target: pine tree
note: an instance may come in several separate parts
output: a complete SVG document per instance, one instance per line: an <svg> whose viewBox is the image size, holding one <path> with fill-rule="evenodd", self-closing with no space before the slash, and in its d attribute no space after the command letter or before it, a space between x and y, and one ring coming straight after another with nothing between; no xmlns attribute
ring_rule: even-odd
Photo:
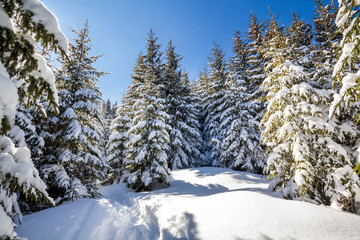
<svg viewBox="0 0 360 240"><path fill-rule="evenodd" d="M144 63L144 56L141 52L137 57L136 63L133 69L133 73L131 76L133 80L124 95L122 101L115 114L115 117L111 124L111 132L109 144L107 146L107 159L110 167L109 176L109 183L115 182L126 181L130 174L129 169L125 167L129 165L127 161L125 160L128 155L128 146L131 136L128 132L133 125L133 119L136 113L139 109L135 103L141 100L141 93L143 92L146 67Z"/></svg>
<svg viewBox="0 0 360 240"><path fill-rule="evenodd" d="M261 21L259 21L255 14L250 14L250 21L249 28L247 34L247 61L248 65L245 70L247 83L249 86L249 93L254 94L253 98L261 97L265 94L259 92L259 89L265 77L263 62L262 41L263 41L262 36L263 29L263 25ZM263 103L262 107L264 110L265 106Z"/></svg>
<svg viewBox="0 0 360 240"><path fill-rule="evenodd" d="M113 112L113 108L110 99L106 100L108 101L102 103L101 112L102 117L103 121L103 136L101 140L102 152L103 162L107 162L107 156L109 155L107 145L109 144L111 132L111 128L112 122L115 117L115 115Z"/></svg>
<svg viewBox="0 0 360 240"><path fill-rule="evenodd" d="M167 123L171 126L170 137L170 144L168 154L168 163L170 168L174 169L194 167L206 165L206 159L202 152L203 140L199 129L198 114L195 104L191 95L191 90L188 85L187 75L182 73L180 69L180 56L175 53L175 48L170 40L166 53L166 60L167 60L164 71L165 83L164 89L165 99L165 112L169 115L169 119Z"/></svg>
<svg viewBox="0 0 360 240"><path fill-rule="evenodd" d="M159 183L169 184L169 171L167 161L167 155L169 140L169 136L168 131L172 130L166 123L168 116L164 111L162 93L164 80L163 77L163 65L161 61L160 45L156 44L157 38L151 30L147 42L147 54L142 56L144 73L143 78L144 82L142 86L141 92L137 93L139 97L133 105L134 111L132 115L132 127L129 129L130 139L128 146L128 154L126 158L126 162L127 168L130 174L125 179L129 187L137 191L152 190L154 184Z"/></svg>
<svg viewBox="0 0 360 240"><path fill-rule="evenodd" d="M103 121L99 107L102 102L100 89L96 84L99 78L106 73L97 70L92 66L100 56L89 56L90 46L89 29L86 21L82 29L72 31L78 36L74 39L75 43L70 45L70 51L69 60L66 59L62 60L62 66L57 75L60 102L59 109L60 111L58 116L52 116L51 121L48 123L53 129L46 140L47 150L44 156L42 171L43 177L49 186L49 190L53 197L57 198L57 202L85 197L93 197L98 195L96 183L97 180L103 180L105 175L103 171L105 167L100 149L103 129L101 125Z"/></svg>
<svg viewBox="0 0 360 240"><path fill-rule="evenodd" d="M355 112L357 121L358 122L360 118L360 108L359 104L360 94L360 71L358 65L360 53L360 44L358 40L360 29L359 25L360 19L358 12L360 9L360 2L353 0L343 0L339 2L339 9L336 18L336 24L338 28L338 33L342 35L342 39L340 44L341 50L334 68L333 76L341 85L341 89L334 97L330 111L330 115L332 116L336 113L340 115L347 110Z"/></svg>
<svg viewBox="0 0 360 240"><path fill-rule="evenodd" d="M263 139L267 144L269 156L267 164L269 176L272 180L271 185L274 190L280 190L285 198L300 198L322 204L335 206L348 211L358 212L358 198L355 194L359 189L359 177L350 175L353 163L346 150L341 144L342 140L357 133L354 129L350 131L346 128L335 121L327 118L331 96L330 91L316 87L312 84L311 79L314 64L311 58L311 37L309 39L310 25L299 19L298 15L293 14L292 25L288 28L286 33L279 31L277 21L273 16L272 30L277 43L272 45L277 47L271 63L271 71L267 72L267 77L262 85L268 92L266 97L269 103L262 122L264 126Z"/></svg>
<svg viewBox="0 0 360 240"><path fill-rule="evenodd" d="M332 76L333 68L336 62L336 50L339 46L341 35L336 32L336 26L335 22L337 9L332 1L329 5L324 5L324 0L315 0L316 8L314 15L314 19L316 47L313 52L316 67L315 71L314 78L319 86L326 89L330 89L332 86L333 80ZM337 85L335 88L338 89Z"/></svg>
<svg viewBox="0 0 360 240"><path fill-rule="evenodd" d="M144 60L144 56L141 52L136 60L136 64L133 69L133 73L131 77L132 81L126 92L123 100L123 104L127 105L128 109L129 107L128 117L133 118L133 115L137 108L137 106L135 106L135 102L139 100L140 99L140 95L143 90L144 84L145 72L146 70Z"/></svg>
<svg viewBox="0 0 360 240"><path fill-rule="evenodd" d="M116 116L112 122L110 127L111 133L109 138L109 142L106 147L107 151L107 161L110 167L109 176L110 183L116 182L120 182L124 175L127 175L124 173L125 169L125 163L124 161L127 155L127 145L129 141L129 137L128 132L131 126L131 120L128 116L128 112L129 108L124 102L117 108Z"/></svg>
<svg viewBox="0 0 360 240"><path fill-rule="evenodd" d="M14 229L13 217L18 216L21 222L21 214L18 203L18 197L25 196L26 199L40 202L44 200L53 203L52 199L48 196L45 185L41 180L38 172L35 168L30 156L30 150L24 145L25 141L21 137L24 133L20 130L11 134L17 143L17 147L11 138L6 135L13 126L15 120L16 110L19 104L29 107L36 107L36 103L43 94L51 106L57 107L57 91L54 84L54 77L52 71L47 67L45 59L34 51L38 41L42 45L54 50L61 54L66 54L67 48L67 39L60 30L55 16L38 0L35 5L25 1L11 1L0 1L1 18L0 23L0 33L1 37L0 46L0 168L0 238L10 239L17 238Z"/></svg>
<svg viewBox="0 0 360 240"><path fill-rule="evenodd" d="M224 102L226 109L221 115L221 124L220 122L221 135L224 136L220 151L221 152L220 159L222 165L233 169L252 172L257 172L261 173L264 167L264 157L262 157L262 149L260 146L260 124L256 117L260 109L258 104L250 100L250 90L251 86L246 82L246 71L248 69L247 47L241 37L240 33L237 31L234 38L234 45L233 50L235 55L231 59L229 65L229 75L226 84L226 93L224 97Z"/></svg>
<svg viewBox="0 0 360 240"><path fill-rule="evenodd" d="M41 166L41 160L40 160L43 155L45 144L44 136L46 136L46 125L43 123L48 121L47 115L54 115L55 110L53 106L50 106L46 100L46 96L42 96L36 101L36 105L28 108L25 107L25 104L19 104L16 115L14 128L20 127L23 132L27 147L31 150L31 156L33 160L35 167L39 170ZM54 72L56 72L56 68L54 65L54 59L52 59L52 52L48 48L43 47L42 49L38 48L37 47L36 52L45 58L47 66ZM30 205L26 207L25 211L31 211L30 207L35 210L41 206L37 204L33 206Z"/></svg>
<svg viewBox="0 0 360 240"><path fill-rule="evenodd" d="M228 72L224 57L225 54L218 44L215 44L211 53L211 57L209 57L209 76L203 79L205 87L207 89L203 98L202 103L203 108L202 112L204 124L203 130L204 139L206 146L206 155L210 160L214 166L220 165L220 155L221 143L223 140L223 136L220 135L220 120L222 112L226 109L225 103L226 101L225 97L226 91L226 83L228 75Z"/></svg>

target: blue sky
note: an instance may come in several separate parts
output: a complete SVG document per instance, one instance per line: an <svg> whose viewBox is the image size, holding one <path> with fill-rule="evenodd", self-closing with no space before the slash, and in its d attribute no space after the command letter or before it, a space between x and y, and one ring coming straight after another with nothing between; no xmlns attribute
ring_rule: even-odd
<svg viewBox="0 0 360 240"><path fill-rule="evenodd" d="M105 100L109 98L112 102L119 101L122 95L131 81L130 77L136 58L140 51L145 49L147 33L152 28L158 37L164 51L170 38L177 48L177 52L183 56L182 65L189 74L191 80L195 79L199 71L204 69L207 65L207 58L215 41L220 44L227 53L227 57L231 56L232 41L233 33L237 28L245 36L248 27L250 12L256 13L259 19L265 20L269 16L268 7L276 14L281 13L280 18L283 24L288 25L291 18L291 11L299 12L305 20L312 21L314 6L313 0L304 0L300 1L290 0L41 0L57 17L61 28L70 40L73 36L69 28L75 28L87 19L90 26L90 33L92 40L92 55L104 54L104 57L100 58L95 66L100 70L112 73L101 79L99 83Z"/></svg>

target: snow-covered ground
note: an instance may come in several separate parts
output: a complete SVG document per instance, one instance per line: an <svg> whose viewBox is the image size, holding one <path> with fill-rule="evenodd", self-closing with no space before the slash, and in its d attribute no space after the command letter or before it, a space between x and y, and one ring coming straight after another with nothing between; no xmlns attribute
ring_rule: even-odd
<svg viewBox="0 0 360 240"><path fill-rule="evenodd" d="M198 168L184 170L172 171L173 180L169 188L143 193L130 192L122 183L101 188L101 192L105 197L98 199L84 199L62 204L61 206L25 216L22 224L16 230L19 235L30 239L59 239L63 240L68 239L137 239L232 239L236 240L245 239L257 239L261 240L278 239L314 239L318 240L323 239L360 239L360 216L304 202L284 200L267 190L268 184L262 176L243 172L238 172L227 169L215 168Z"/></svg>

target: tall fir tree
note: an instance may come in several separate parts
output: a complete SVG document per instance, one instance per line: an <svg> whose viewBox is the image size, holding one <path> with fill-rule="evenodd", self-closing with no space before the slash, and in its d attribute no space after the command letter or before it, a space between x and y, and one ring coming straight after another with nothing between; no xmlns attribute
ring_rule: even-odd
<svg viewBox="0 0 360 240"><path fill-rule="evenodd" d="M129 130L130 138L127 155L125 163L129 174L125 179L129 187L137 191L152 190L154 184L159 183L169 184L170 176L167 160L167 155L169 140L169 136L168 131L172 130L166 122L169 117L164 111L163 103L165 103L162 94L164 80L163 77L163 65L161 61L160 45L157 42L157 38L151 30L147 40L147 53L141 57L143 72L143 82L141 92L136 93L139 97L133 105L134 112L132 114L132 126Z"/></svg>
<svg viewBox="0 0 360 240"><path fill-rule="evenodd" d="M133 69L133 74L131 75L132 81L126 92L124 96L123 103L124 104L129 108L128 116L132 119L133 117L133 113L136 111L137 107L134 102L138 101L141 97L141 93L143 90L145 78L145 73L146 69L144 61L144 54L140 53L137 58L136 63Z"/></svg>
<svg viewBox="0 0 360 240"><path fill-rule="evenodd" d="M360 2L353 0L341 0L339 3L339 9L336 18L336 24L338 28L338 33L343 35L340 44L340 52L337 61L334 67L333 76L341 85L341 88L338 93L334 96L334 100L331 107L330 113L331 117L335 113L341 115L343 111L350 110L355 111L357 123L360 118L360 109L359 105L360 93L360 72L359 68L360 44L358 40L360 29L359 25L360 19L358 12L360 9Z"/></svg>
<svg viewBox="0 0 360 240"><path fill-rule="evenodd" d="M127 155L127 145L129 142L129 138L128 131L131 126L131 119L128 115L129 110L129 106L123 102L117 109L115 117L111 123L111 127L110 128L111 134L109 138L109 142L106 147L107 151L107 162L110 167L108 178L108 183L120 182L123 177L126 176L125 163L125 159Z"/></svg>
<svg viewBox="0 0 360 240"><path fill-rule="evenodd" d="M14 228L13 218L19 217L20 223L22 216L19 206L19 197L24 197L29 200L41 202L44 200L53 203L46 191L46 185L42 182L36 169L31 159L31 154L25 143L23 131L18 128L10 134L11 138L6 135L14 125L16 110L20 103L27 107L37 107L36 103L43 95L56 110L58 101L56 88L54 82L54 76L51 70L46 64L46 60L39 54L35 50L38 44L54 50L61 54L65 55L68 48L67 39L59 29L57 19L46 7L42 2L38 1L11 1L0 1L0 10L1 14L0 29L1 40L0 45L0 169L0 238L9 239L17 238Z"/></svg>
<svg viewBox="0 0 360 240"><path fill-rule="evenodd" d="M100 107L102 102L100 90L96 83L100 77L105 75L106 73L96 69L93 65L100 56L88 56L91 49L88 24L85 22L83 27L78 30L72 30L76 35L74 43L70 45L70 52L69 59L63 59L61 68L57 74L57 81L58 85L60 102L59 107L60 112L58 116L52 116L48 124L53 127L51 133L47 139L46 144L47 151L44 155L43 164L41 171L45 180L49 186L49 190L53 197L57 198L57 202L79 198L97 196L97 181L104 179L105 175L103 171L106 166L102 158L101 145L101 141L103 137L103 131L102 127L103 121L101 114Z"/></svg>
<svg viewBox="0 0 360 240"><path fill-rule="evenodd" d="M246 81L246 71L248 68L247 47L245 43L242 39L240 33L237 31L233 40L234 44L233 50L234 54L229 63L229 74L226 83L226 93L224 97L224 102L226 109L221 115L221 121L220 125L221 133L224 139L221 145L220 153L220 161L223 166L238 170L261 173L264 168L264 162L263 151L260 145L260 124L257 119L257 115L261 110L258 103L251 100L250 84Z"/></svg>
<svg viewBox="0 0 360 240"><path fill-rule="evenodd" d="M248 65L245 70L246 76L245 80L249 86L249 93L254 94L253 98L259 98L265 95L259 91L261 85L266 76L264 72L263 59L262 42L263 40L262 35L264 26L262 22L258 20L257 16L253 12L250 16L250 22L249 27L247 33L247 60ZM265 107L265 105L262 105L263 110Z"/></svg>
<svg viewBox="0 0 360 240"><path fill-rule="evenodd" d="M112 121L114 120L115 116L114 110L110 100L109 98L108 100L103 102L101 108L101 113L103 121L102 125L103 131L103 136L101 140L102 161L107 163L107 156L109 155L107 146L108 146L110 140L110 136L112 132L111 129Z"/></svg>
<svg viewBox="0 0 360 240"><path fill-rule="evenodd" d="M334 67L333 76L335 80L333 85L340 84L339 89L335 95L329 113L331 117L338 116L342 119L346 119L350 121L355 121L358 125L360 118L360 69L359 61L360 51L359 42L360 28L359 26L360 18L358 13L360 8L360 4L358 1L350 0L339 1L339 8L337 13L335 22L338 29L337 33L342 35L337 61ZM359 155L360 149L359 141L356 141L354 148L356 149L355 153L358 163L355 169L359 175L360 173L360 159Z"/></svg>
<svg viewBox="0 0 360 240"><path fill-rule="evenodd" d="M169 168L174 169L204 166L207 162L203 153L203 142L200 130L199 129L198 114L196 106L191 94L191 90L188 85L187 75L182 73L180 66L180 56L175 53L175 48L170 40L166 53L166 62L164 72L165 84L164 89L165 105L164 103L165 111L169 116L167 123L171 126L171 131L169 132L170 138L168 157Z"/></svg>
<svg viewBox="0 0 360 240"><path fill-rule="evenodd" d="M202 112L204 124L203 129L204 140L205 142L206 155L215 167L220 165L220 155L221 143L224 137L220 135L220 122L222 112L226 109L225 103L226 99L224 98L226 94L226 83L228 76L227 66L224 58L225 54L218 44L215 43L209 58L209 75L203 78L204 86L206 90L202 100L202 105L203 109Z"/></svg>
<svg viewBox="0 0 360 240"><path fill-rule="evenodd" d="M331 92L313 85L311 79L314 68L314 63L311 59L311 37L309 39L310 25L299 19L298 15L293 14L292 24L284 34L277 27L278 25L274 16L272 25L274 33L277 48L271 62L272 69L268 73L262 87L268 91L267 98L269 103L262 122L264 126L263 139L267 144L269 156L267 163L270 178L272 178L271 187L275 190L280 190L285 198L299 198L314 202L341 208L348 211L357 212L359 206L358 197L355 193L360 190L359 180L357 176L351 175L353 162L340 141L356 134L356 129L340 125L336 121L328 119L329 102L331 98Z"/></svg>
<svg viewBox="0 0 360 240"><path fill-rule="evenodd" d="M332 74L334 66L336 62L336 50L339 46L341 35L336 32L337 27L335 23L336 17L337 9L333 1L327 5L325 5L323 0L315 0L315 9L314 16L313 20L315 29L314 34L315 35L316 47L313 51L314 58L315 64L315 72L313 77L316 81L319 86L326 89L331 89L333 82ZM338 89L337 85L334 89Z"/></svg>

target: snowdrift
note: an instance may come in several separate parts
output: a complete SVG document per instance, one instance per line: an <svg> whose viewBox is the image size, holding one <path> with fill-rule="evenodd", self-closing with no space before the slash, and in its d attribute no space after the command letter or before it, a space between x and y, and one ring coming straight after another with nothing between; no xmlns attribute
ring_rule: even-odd
<svg viewBox="0 0 360 240"><path fill-rule="evenodd" d="M31 239L79 239L138 239L232 239L236 240L249 239L263 240L276 239L314 239L318 240L323 239L329 240L334 239L360 239L360 216L304 202L287 200L280 198L273 192L267 191L268 185L264 176L218 168L197 168L195 169L178 170L172 172L173 179L171 187L151 192L137 193L129 191L123 183L105 187L100 190L103 195L101 199L84 199L65 203L58 207L32 214L24 217L23 222L16 230L19 235Z"/></svg>

